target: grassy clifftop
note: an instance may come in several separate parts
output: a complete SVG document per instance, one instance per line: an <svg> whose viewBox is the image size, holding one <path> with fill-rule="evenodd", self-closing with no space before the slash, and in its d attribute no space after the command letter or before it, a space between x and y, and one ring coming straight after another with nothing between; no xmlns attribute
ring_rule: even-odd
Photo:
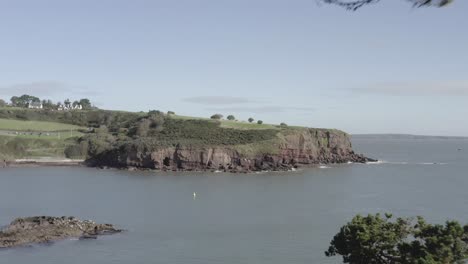
<svg viewBox="0 0 468 264"><path fill-rule="evenodd" d="M20 120L0 118L0 130L17 131L39 131L43 132L64 131L85 129L87 128L74 125L54 122L40 121Z"/></svg>
<svg viewBox="0 0 468 264"><path fill-rule="evenodd" d="M142 112L131 112L100 110L80 111L58 111L36 110L6 107L0 109L0 144L2 147L1 154L16 157L22 157L26 155L53 155L83 158L92 157L109 150L131 145L139 149L149 151L162 147L202 147L229 146L242 154L249 155L257 155L263 153L276 154L285 137L292 134L310 133L312 129L301 127L292 127L267 124L260 124L237 121L219 120L164 114L158 111ZM12 131L21 131L29 133L11 134ZM329 131L331 130L315 129L317 131ZM69 134L62 131L71 131Z"/></svg>

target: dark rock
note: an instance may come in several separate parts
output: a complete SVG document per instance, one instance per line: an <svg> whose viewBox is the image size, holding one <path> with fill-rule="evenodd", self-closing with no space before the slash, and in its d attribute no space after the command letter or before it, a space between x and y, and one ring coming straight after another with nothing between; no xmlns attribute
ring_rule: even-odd
<svg viewBox="0 0 468 264"><path fill-rule="evenodd" d="M95 239L100 235L115 234L123 231L110 224L98 224L89 220L80 220L74 217L67 217L33 216L35 217L18 218L13 221L6 227L0 231L0 248L4 248L27 245L34 243L47 243L74 237L82 239Z"/></svg>

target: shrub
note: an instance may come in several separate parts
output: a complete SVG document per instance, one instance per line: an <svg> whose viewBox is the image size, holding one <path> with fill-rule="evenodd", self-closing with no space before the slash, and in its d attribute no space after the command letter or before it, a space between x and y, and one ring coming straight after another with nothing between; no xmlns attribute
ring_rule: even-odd
<svg viewBox="0 0 468 264"><path fill-rule="evenodd" d="M257 123L258 124L263 124L263 121L262 120L258 120Z"/></svg>
<svg viewBox="0 0 468 264"><path fill-rule="evenodd" d="M82 149L86 148L88 158L89 157L91 157L96 156L104 152L112 149L115 142L115 138L112 135L108 134L92 134L84 138L82 138L82 143L81 141L80 144L82 148Z"/></svg>
<svg viewBox="0 0 468 264"><path fill-rule="evenodd" d="M148 119L144 119L140 120L137 126L136 133L137 136L141 137L145 137L147 136L150 129L151 123L152 122Z"/></svg>
<svg viewBox="0 0 468 264"><path fill-rule="evenodd" d="M64 153L67 158L81 158L83 156L81 152L81 149L79 145L70 145L65 148Z"/></svg>
<svg viewBox="0 0 468 264"><path fill-rule="evenodd" d="M279 126L283 127L287 127L288 125L285 123L283 122L279 124L281 125Z"/></svg>
<svg viewBox="0 0 468 264"><path fill-rule="evenodd" d="M227 115L227 119L231 121L235 120L235 117L233 115L229 115L228 117Z"/></svg>
<svg viewBox="0 0 468 264"><path fill-rule="evenodd" d="M251 124L254 120L251 116L248 120Z"/></svg>
<svg viewBox="0 0 468 264"><path fill-rule="evenodd" d="M223 118L223 115L221 114L215 114L213 115L209 118L214 119L218 120Z"/></svg>

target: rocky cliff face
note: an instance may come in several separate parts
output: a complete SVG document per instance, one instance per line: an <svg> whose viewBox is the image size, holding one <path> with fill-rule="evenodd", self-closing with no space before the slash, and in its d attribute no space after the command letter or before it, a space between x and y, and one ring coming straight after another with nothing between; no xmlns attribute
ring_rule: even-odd
<svg viewBox="0 0 468 264"><path fill-rule="evenodd" d="M89 220L82 221L74 217L65 217L33 216L35 217L18 218L13 221L6 227L0 231L0 248L5 248L26 245L33 243L47 243L59 240L76 237L82 239L96 238L100 235L113 234L123 231L110 224L98 224Z"/></svg>
<svg viewBox="0 0 468 264"><path fill-rule="evenodd" d="M128 168L141 168L165 170L219 170L237 172L244 172L264 170L288 170L302 165L356 162L365 162L373 160L353 152L349 136L343 131L318 129L296 129L285 133L279 133L274 140L239 146L186 146L178 145L174 147L153 147L143 146L134 142L128 142L116 148L91 158L87 162L90 166Z"/></svg>

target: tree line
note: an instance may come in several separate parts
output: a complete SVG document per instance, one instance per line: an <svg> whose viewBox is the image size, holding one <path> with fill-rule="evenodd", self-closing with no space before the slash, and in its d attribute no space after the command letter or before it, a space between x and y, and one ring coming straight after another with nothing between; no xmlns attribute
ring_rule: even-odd
<svg viewBox="0 0 468 264"><path fill-rule="evenodd" d="M211 119L220 120L224 117L222 114L216 113L218 114L214 114L210 117ZM232 121L237 121L236 117L233 115L228 115L226 118L227 120ZM249 117L247 121L250 123L252 123L256 120L252 117ZM283 122L281 122L280 125L282 127L287 127L287 124ZM263 121L261 120L257 120L256 124L263 124Z"/></svg>
<svg viewBox="0 0 468 264"><path fill-rule="evenodd" d="M221 114L215 114L210 117L212 119L221 120L224 116ZM227 120L232 121L237 121L234 115L228 115L226 118ZM254 120L254 118L250 117L248 120L249 123L252 123ZM257 124L263 124L263 121L261 120L257 120Z"/></svg>
<svg viewBox="0 0 468 264"><path fill-rule="evenodd" d="M0 99L0 107L10 106L17 107L26 108L32 103L41 103L43 109L52 110L56 110L59 106L75 107L80 105L83 110L98 109L92 105L91 101L87 98L83 98L79 100L71 101L68 99L64 100L64 102L56 102L56 103L49 99L44 99L42 100L38 97L32 95L24 94L25 95L11 97L9 105L4 99Z"/></svg>

